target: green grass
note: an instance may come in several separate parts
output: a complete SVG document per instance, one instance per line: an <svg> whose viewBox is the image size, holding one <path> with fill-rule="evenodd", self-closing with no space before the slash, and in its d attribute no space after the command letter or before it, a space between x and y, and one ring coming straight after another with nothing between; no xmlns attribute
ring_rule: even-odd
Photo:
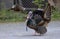
<svg viewBox="0 0 60 39"><path fill-rule="evenodd" d="M0 22L22 22L26 20L27 12L26 11L24 12L19 12L13 11L1 10L0 13ZM52 20L56 21L54 20L60 20L60 11L56 10L53 10L52 16Z"/></svg>
<svg viewBox="0 0 60 39"><path fill-rule="evenodd" d="M52 16L52 20L57 21L55 20L59 21L58 20L60 21L60 11L57 9L53 11Z"/></svg>
<svg viewBox="0 0 60 39"><path fill-rule="evenodd" d="M27 12L19 12L11 11L3 10L1 11L0 12L0 22L21 22L26 20L27 13L26 15Z"/></svg>

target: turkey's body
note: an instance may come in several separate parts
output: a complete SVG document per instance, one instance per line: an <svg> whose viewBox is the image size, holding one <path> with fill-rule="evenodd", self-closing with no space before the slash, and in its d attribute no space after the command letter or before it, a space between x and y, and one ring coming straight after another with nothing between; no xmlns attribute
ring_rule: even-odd
<svg viewBox="0 0 60 39"><path fill-rule="evenodd" d="M48 26L44 24L47 22L45 18L44 20L44 12L40 10L36 10L32 12L30 16L32 17L28 18L27 25L29 28L33 29L38 33L43 34L47 32L46 26ZM49 20L50 22L50 19Z"/></svg>

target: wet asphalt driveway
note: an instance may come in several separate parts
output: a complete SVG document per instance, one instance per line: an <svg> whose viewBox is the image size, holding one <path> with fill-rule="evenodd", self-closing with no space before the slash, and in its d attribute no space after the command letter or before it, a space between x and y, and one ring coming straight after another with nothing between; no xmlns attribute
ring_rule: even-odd
<svg viewBox="0 0 60 39"><path fill-rule="evenodd" d="M26 31L25 27L26 29L26 26L24 22L20 23L22 22L18 23L0 23L0 39L60 39L60 21L52 21L54 22L50 22L48 28L47 27L48 30L46 34L42 36L34 36L34 30L28 28L28 31Z"/></svg>

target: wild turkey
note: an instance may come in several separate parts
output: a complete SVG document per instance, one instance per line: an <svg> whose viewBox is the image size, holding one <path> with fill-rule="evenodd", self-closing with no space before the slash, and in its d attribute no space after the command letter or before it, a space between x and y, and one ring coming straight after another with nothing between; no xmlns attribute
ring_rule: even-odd
<svg viewBox="0 0 60 39"><path fill-rule="evenodd" d="M47 28L46 28L51 19L51 6L48 6L48 7L45 12L45 10L36 10L32 12L31 12L27 15L30 15L28 17L27 26L32 29L34 29L37 33L44 34L47 32ZM48 3L48 5L49 5L49 4Z"/></svg>
<svg viewBox="0 0 60 39"><path fill-rule="evenodd" d="M44 27L45 22L43 18L44 13L42 12L44 11L36 10L32 13L34 15L32 17L28 19L27 24L28 27L35 30L37 33L43 34L47 32L47 30L45 26Z"/></svg>

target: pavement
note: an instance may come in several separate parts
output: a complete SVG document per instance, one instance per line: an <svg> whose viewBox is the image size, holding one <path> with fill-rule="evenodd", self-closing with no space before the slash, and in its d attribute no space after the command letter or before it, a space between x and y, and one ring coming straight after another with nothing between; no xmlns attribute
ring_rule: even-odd
<svg viewBox="0 0 60 39"><path fill-rule="evenodd" d="M28 27L28 31L26 31L26 27L25 22L13 23L0 23L0 39L60 39L60 21L51 21L48 26L47 29L48 30L47 33L41 36L34 36L34 30L33 30L29 28Z"/></svg>

